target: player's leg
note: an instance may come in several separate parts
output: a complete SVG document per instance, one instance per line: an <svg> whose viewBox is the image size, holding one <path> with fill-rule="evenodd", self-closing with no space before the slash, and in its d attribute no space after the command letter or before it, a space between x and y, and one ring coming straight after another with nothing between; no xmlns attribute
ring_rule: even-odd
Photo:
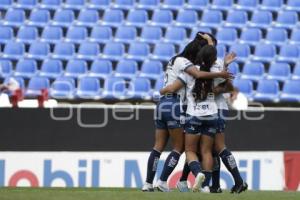
<svg viewBox="0 0 300 200"><path fill-rule="evenodd" d="M222 191L220 185L220 169L221 163L220 158L218 154L214 149L213 151L213 159L214 163L212 173L212 186L210 188L210 192L213 193L222 193Z"/></svg>
<svg viewBox="0 0 300 200"><path fill-rule="evenodd" d="M220 158L221 158L223 163L226 167L228 171L232 174L233 178L234 178L235 184L231 191L233 193L239 193L246 190L248 186L247 187L247 183L244 182L241 176L234 157L230 151L230 150L227 149L225 145L225 136L222 132L222 134L217 134L215 138L215 149L219 154Z"/></svg>
<svg viewBox="0 0 300 200"><path fill-rule="evenodd" d="M202 185L203 191L205 192L209 192L209 184L211 179L213 166L213 162L212 151L214 142L214 138L208 135L203 134L202 136L201 134L200 146L200 150L202 158L202 172L205 176L205 179Z"/></svg>
<svg viewBox="0 0 300 200"><path fill-rule="evenodd" d="M189 191L188 184L187 180L188 180L189 173L191 172L187 161L186 159L182 172L182 174L179 180L176 185L176 186L180 192L187 192Z"/></svg>

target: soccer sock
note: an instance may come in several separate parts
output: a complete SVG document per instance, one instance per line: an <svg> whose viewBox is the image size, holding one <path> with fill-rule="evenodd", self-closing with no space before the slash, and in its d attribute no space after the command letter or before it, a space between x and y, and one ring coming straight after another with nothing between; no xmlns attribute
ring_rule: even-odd
<svg viewBox="0 0 300 200"><path fill-rule="evenodd" d="M184 166L180 180L181 181L187 181L189 173L190 173L190 169L188 163L186 162Z"/></svg>
<svg viewBox="0 0 300 200"><path fill-rule="evenodd" d="M176 167L181 154L173 150L168 156L165 162L162 173L160 177L160 180L163 181L167 181L167 180L169 176L173 171L175 167Z"/></svg>
<svg viewBox="0 0 300 200"><path fill-rule="evenodd" d="M212 176L212 171L202 171L202 172L205 176L204 182L202 183L202 187L209 186L210 181Z"/></svg>
<svg viewBox="0 0 300 200"><path fill-rule="evenodd" d="M197 174L198 175L199 172L200 174L201 170L200 163L197 161L192 161L188 164L190 169L190 170L196 178Z"/></svg>
<svg viewBox="0 0 300 200"><path fill-rule="evenodd" d="M153 149L150 154L149 159L148 157L147 171L147 175L146 182L152 184L153 182L153 180L155 176L156 170L157 172L157 167L161 153L162 152L156 151L158 150Z"/></svg>
<svg viewBox="0 0 300 200"><path fill-rule="evenodd" d="M214 162L214 167L212 173L212 187L215 188L220 188L220 163L221 165L220 161L220 157L216 154L214 152L213 156Z"/></svg>
<svg viewBox="0 0 300 200"><path fill-rule="evenodd" d="M240 175L236 162L234 157L229 150L225 149L218 155L221 157L222 161L226 167L228 171L232 174L233 178L234 178L235 184L242 184L243 182L243 180Z"/></svg>

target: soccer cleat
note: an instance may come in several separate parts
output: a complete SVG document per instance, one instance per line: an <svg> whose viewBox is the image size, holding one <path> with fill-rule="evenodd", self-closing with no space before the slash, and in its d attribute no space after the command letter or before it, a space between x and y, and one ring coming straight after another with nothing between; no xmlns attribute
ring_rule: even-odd
<svg viewBox="0 0 300 200"><path fill-rule="evenodd" d="M204 193L210 193L210 191L209 186L204 186L206 187L201 188L201 192Z"/></svg>
<svg viewBox="0 0 300 200"><path fill-rule="evenodd" d="M146 182L146 184L145 182L142 188L142 191L145 192L154 192L153 185L149 183Z"/></svg>
<svg viewBox="0 0 300 200"><path fill-rule="evenodd" d="M187 181L178 181L176 185L177 189L181 192L189 192L188 184Z"/></svg>
<svg viewBox="0 0 300 200"><path fill-rule="evenodd" d="M170 190L166 181L164 181L158 180L156 187L158 191L163 192L170 192Z"/></svg>
<svg viewBox="0 0 300 200"><path fill-rule="evenodd" d="M222 193L222 190L219 186L218 188L210 187L210 193Z"/></svg>
<svg viewBox="0 0 300 200"><path fill-rule="evenodd" d="M192 188L192 191L195 192L199 192L200 190L200 188L202 184L205 179L205 175L204 174L200 172L201 173L198 173L195 179L195 182Z"/></svg>
<svg viewBox="0 0 300 200"><path fill-rule="evenodd" d="M238 194L242 192L247 190L248 188L248 184L245 182L241 183L243 184L238 185L234 185L231 190L231 193L238 193Z"/></svg>

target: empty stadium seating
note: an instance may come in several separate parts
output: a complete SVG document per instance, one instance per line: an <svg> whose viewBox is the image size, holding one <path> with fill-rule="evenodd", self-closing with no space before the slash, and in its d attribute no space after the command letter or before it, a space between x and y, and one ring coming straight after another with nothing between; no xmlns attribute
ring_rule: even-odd
<svg viewBox="0 0 300 200"><path fill-rule="evenodd" d="M194 38L198 31L210 32L215 35L218 40L217 50L219 58L223 58L229 50L237 53L237 61L229 66L229 70L237 76L234 83L250 100L268 102L284 102L299 101L299 92L297 88L300 78L300 28L299 24L300 10L300 2L296 0L118 0L17 0L2 0L0 4L0 77L4 79L13 76L28 89L27 96L37 95L39 88L48 88L52 97L72 99L82 98L95 99L103 98L110 99L122 99L126 98L149 99L153 93L161 88L163 83L163 72L169 59L184 48L188 41ZM117 81L117 92L112 91ZM100 85L103 79L104 85Z"/></svg>

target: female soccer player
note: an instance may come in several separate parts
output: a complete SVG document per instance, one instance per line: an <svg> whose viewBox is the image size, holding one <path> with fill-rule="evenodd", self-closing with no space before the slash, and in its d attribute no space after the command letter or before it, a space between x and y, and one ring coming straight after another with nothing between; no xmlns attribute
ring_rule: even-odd
<svg viewBox="0 0 300 200"><path fill-rule="evenodd" d="M155 139L155 144L149 156L147 167L147 176L146 181L141 191L153 191L153 181L157 168L157 166L161 153L164 149L168 141L168 138L171 137L173 151L170 153L165 162L162 173L158 182L157 187L159 191L168 192L167 179L176 166L180 156L183 151L184 141L184 137L183 130L180 123L180 98L184 98L185 91L183 89L176 92L170 93L162 97L157 105L155 122L156 126ZM226 78L230 78L232 75L226 71L215 73L199 71L193 64L199 51L202 47L204 45L208 43L212 43L212 41L208 35L203 35L205 41L201 40L194 40L186 46L182 53L172 58L168 64L165 79L165 86L171 84L176 80L180 73L184 71L189 74L197 78L201 78L210 79L219 77Z"/></svg>

